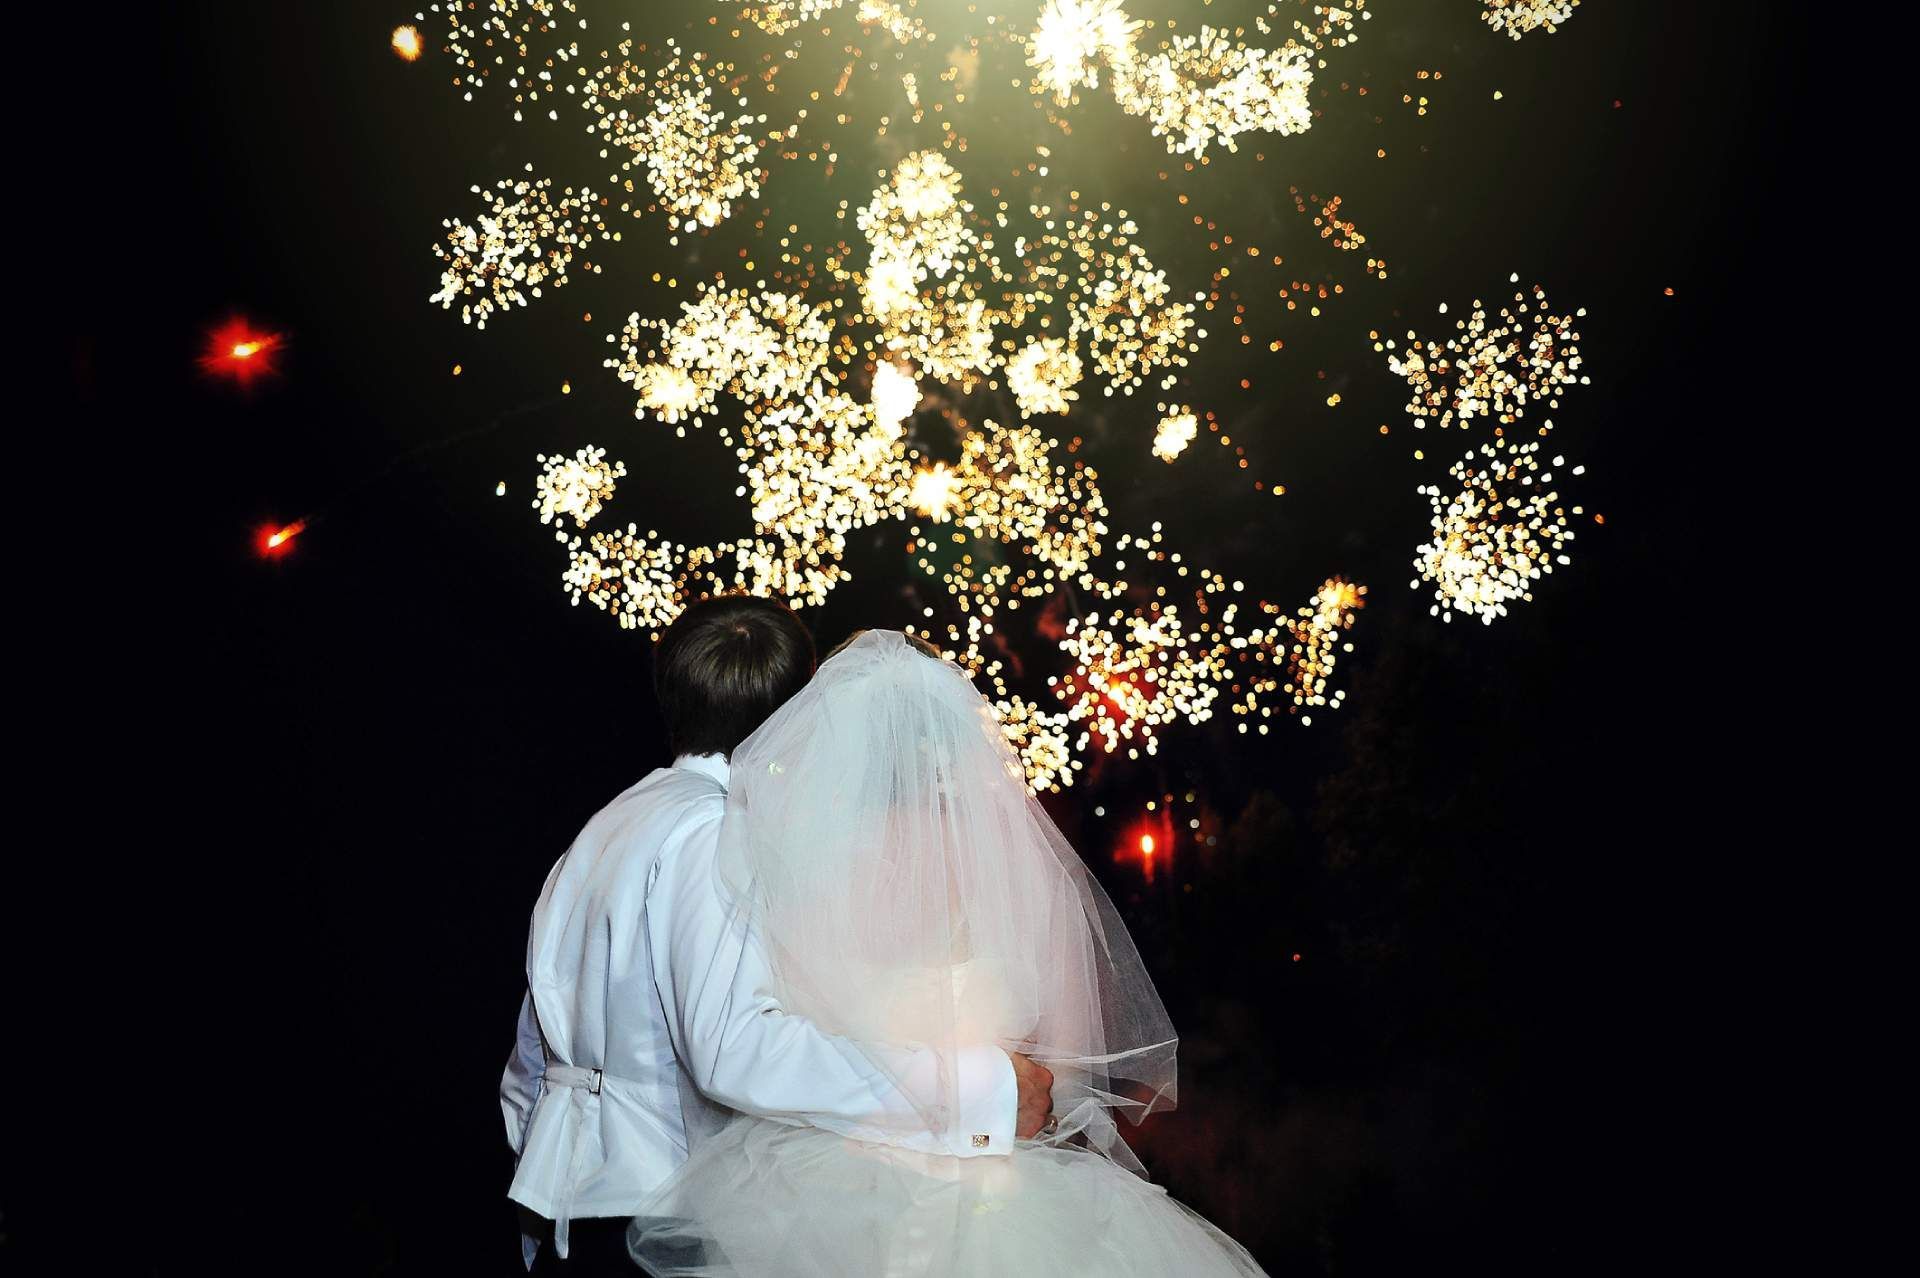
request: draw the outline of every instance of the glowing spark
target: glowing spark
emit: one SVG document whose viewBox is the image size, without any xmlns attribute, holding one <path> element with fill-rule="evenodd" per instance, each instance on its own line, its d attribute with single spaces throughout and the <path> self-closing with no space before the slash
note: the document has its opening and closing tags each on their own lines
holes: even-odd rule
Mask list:
<svg viewBox="0 0 1920 1278">
<path fill-rule="evenodd" d="M 270 530 L 263 530 L 259 540 L 260 553 L 264 556 L 270 557 L 284 552 L 291 542 L 306 529 L 306 520 L 299 520 L 290 524 Z"/>
<path fill-rule="evenodd" d="M 415 61 L 421 56 L 423 47 L 419 31 L 414 25 L 404 24 L 395 28 L 391 35 L 391 48 L 402 59 L 410 62 Z"/>
<path fill-rule="evenodd" d="M 892 362 L 881 362 L 876 368 L 871 389 L 871 403 L 876 420 L 884 429 L 895 430 L 915 412 L 921 401 L 922 395 L 918 384 L 909 371 Z"/>
<path fill-rule="evenodd" d="M 1028 41 L 1028 65 L 1034 68 L 1036 86 L 1050 91 L 1061 106 L 1070 104 L 1076 86 L 1098 87 L 1101 63 L 1120 69 L 1132 66 L 1135 37 L 1143 23 L 1126 18 L 1120 0 L 1048 0 Z"/>
<path fill-rule="evenodd" d="M 1170 410 L 1162 406 L 1166 414 L 1157 427 L 1153 447 L 1154 455 L 1169 463 L 1175 460 L 1197 435 L 1198 422 L 1194 413 L 1189 409 Z"/>
<path fill-rule="evenodd" d="M 633 374 L 632 380 L 639 394 L 636 415 L 643 411 L 652 414 L 664 423 L 674 424 L 691 415 L 699 408 L 710 405 L 700 385 L 688 371 L 669 364 L 645 364 Z"/>
<path fill-rule="evenodd" d="M 255 331 L 243 320 L 236 319 L 228 322 L 209 334 L 206 347 L 199 363 L 207 372 L 230 377 L 243 385 L 250 384 L 256 377 L 274 372 L 273 357 L 282 342 L 278 336 Z"/>
<path fill-rule="evenodd" d="M 916 471 L 908 500 L 911 506 L 922 515 L 939 522 L 946 521 L 957 503 L 959 495 L 959 477 L 943 463 L 936 463 L 933 467 Z"/>
</svg>

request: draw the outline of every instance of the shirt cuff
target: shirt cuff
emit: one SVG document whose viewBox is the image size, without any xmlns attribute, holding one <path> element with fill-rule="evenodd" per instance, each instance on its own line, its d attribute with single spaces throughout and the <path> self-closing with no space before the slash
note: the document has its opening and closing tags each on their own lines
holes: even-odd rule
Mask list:
<svg viewBox="0 0 1920 1278">
<path fill-rule="evenodd" d="M 1014 1147 L 1018 1100 L 1018 1086 L 1010 1056 L 997 1046 L 961 1049 L 955 1061 L 959 1113 L 950 1131 L 951 1152 L 962 1157 L 1010 1153 Z"/>
</svg>

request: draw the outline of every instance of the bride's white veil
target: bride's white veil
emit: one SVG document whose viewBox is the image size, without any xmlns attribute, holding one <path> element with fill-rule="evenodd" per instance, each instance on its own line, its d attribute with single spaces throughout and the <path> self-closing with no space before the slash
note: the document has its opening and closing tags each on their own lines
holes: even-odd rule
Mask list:
<svg viewBox="0 0 1920 1278">
<path fill-rule="evenodd" d="M 766 948 L 784 1008 L 852 1041 L 938 1048 L 942 1055 L 989 1043 L 1027 1054 L 1052 1069 L 1059 1142 L 1079 1135 L 1090 1149 L 1139 1170 L 1113 1122 L 1115 1112 L 1136 1120 L 1174 1103 L 1176 1033 L 1111 902 L 1025 785 L 1023 771 L 987 703 L 958 668 L 915 648 L 901 633 L 869 630 L 823 662 L 815 678 L 734 751 L 719 853 L 721 873 Z M 930 1131 L 942 1132 L 956 1098 L 910 1089 Z"/>
</svg>

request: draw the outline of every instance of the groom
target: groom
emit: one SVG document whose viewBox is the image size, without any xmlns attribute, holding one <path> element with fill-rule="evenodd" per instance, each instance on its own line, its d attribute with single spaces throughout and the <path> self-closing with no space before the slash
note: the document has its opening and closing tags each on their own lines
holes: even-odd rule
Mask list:
<svg viewBox="0 0 1920 1278">
<path fill-rule="evenodd" d="M 541 1263 L 560 1272 L 635 1272 L 625 1250 L 625 1228 L 641 1202 L 685 1159 L 688 1149 L 739 1111 L 931 1153 L 996 1156 L 1039 1130 L 1051 1106 L 1047 1069 L 989 1043 L 946 1054 L 923 1047 L 852 1042 L 825 1033 L 780 1007 L 768 961 L 721 882 L 714 863 L 732 750 L 812 676 L 812 638 L 791 611 L 767 599 L 728 595 L 693 604 L 667 629 L 655 651 L 654 681 L 675 758 L 621 794 L 591 820 L 549 874 L 532 917 L 517 1043 L 502 1080 L 502 1110 L 518 1163 L 509 1196 L 537 1217 L 522 1240 L 529 1269 L 549 1231 L 553 1244 Z M 951 1113 L 939 1098 L 959 1097 Z"/>
</svg>

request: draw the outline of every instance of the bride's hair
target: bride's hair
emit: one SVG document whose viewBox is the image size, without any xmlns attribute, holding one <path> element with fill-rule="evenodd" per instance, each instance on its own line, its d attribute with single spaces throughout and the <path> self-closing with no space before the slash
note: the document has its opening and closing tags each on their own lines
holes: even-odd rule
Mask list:
<svg viewBox="0 0 1920 1278">
<path fill-rule="evenodd" d="M 736 746 L 806 683 L 814 669 L 814 647 L 810 633 L 790 609 L 770 599 L 730 594 L 693 603 L 665 630 L 655 650 L 654 685 L 674 755 L 718 753 L 729 757 Z"/>
</svg>

